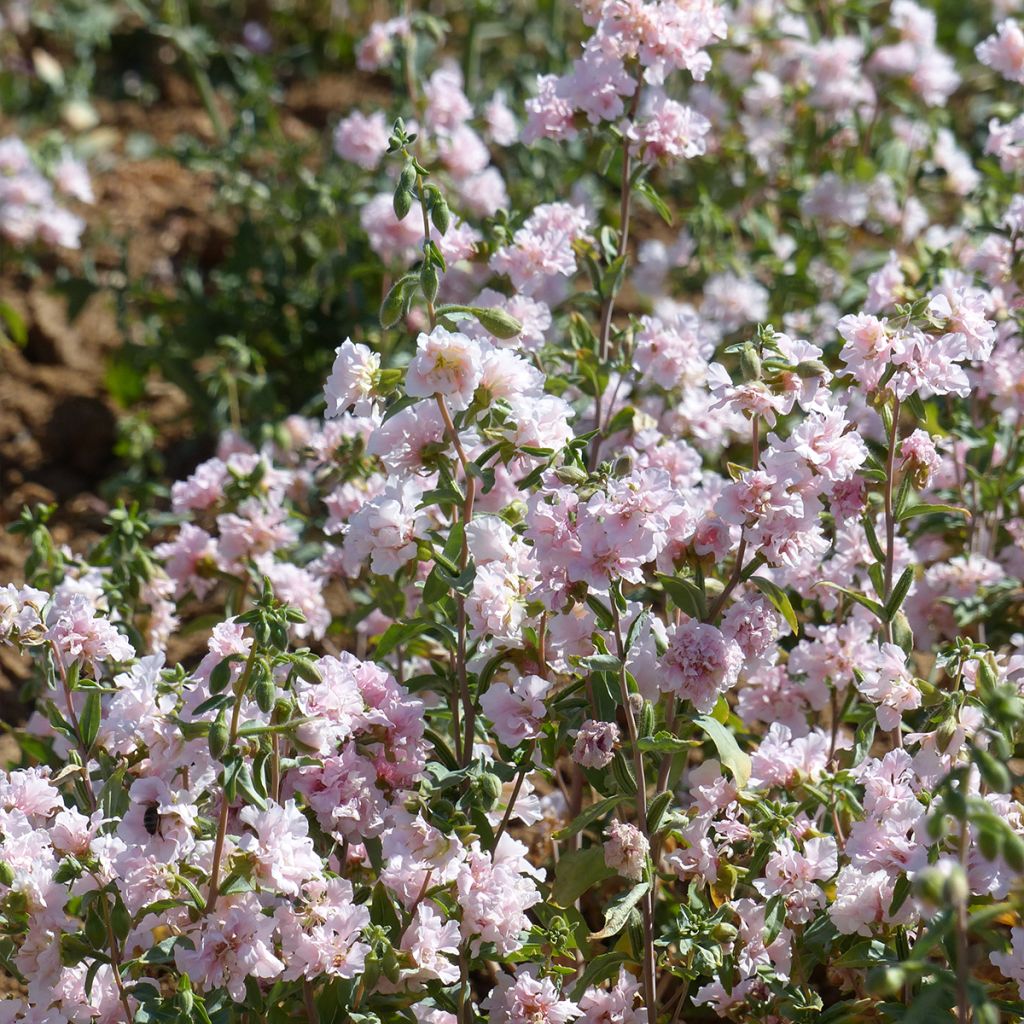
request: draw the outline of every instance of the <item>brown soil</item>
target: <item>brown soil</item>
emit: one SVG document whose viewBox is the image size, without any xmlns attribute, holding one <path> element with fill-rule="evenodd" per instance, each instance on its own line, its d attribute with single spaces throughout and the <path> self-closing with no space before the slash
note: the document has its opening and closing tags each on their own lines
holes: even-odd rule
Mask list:
<svg viewBox="0 0 1024 1024">
<path fill-rule="evenodd" d="M 61 264 L 74 272 L 81 268 L 82 253 L 63 253 L 40 276 L 28 280 L 0 261 L 0 298 L 24 321 L 27 337 L 21 347 L 0 340 L 0 585 L 22 581 L 25 549 L 22 539 L 5 531 L 27 504 L 56 503 L 52 527 L 57 541 L 80 551 L 98 536 L 107 507 L 98 492 L 117 467 L 115 452 L 119 415 L 105 384 L 109 355 L 124 343 L 112 290 L 100 289 L 71 320 L 65 298 L 53 288 Z M 76 210 L 88 223 L 84 241 L 101 283 L 115 286 L 126 264 L 129 274 L 169 282 L 186 258 L 210 266 L 219 260 L 231 227 L 225 216 L 213 213 L 213 182 L 163 155 L 133 160 L 125 155 L 126 142 L 138 132 L 152 137 L 159 148 L 186 134 L 214 143 L 213 127 L 189 84 L 171 75 L 161 85 L 164 101 L 148 109 L 132 103 L 97 103 L 100 125 L 93 133 L 103 155 L 92 166 L 96 205 Z M 380 84 L 361 76 L 324 75 L 314 82 L 294 83 L 287 92 L 282 127 L 292 139 L 314 140 L 334 118 L 357 102 L 386 98 Z M 173 386 L 153 378 L 142 403 L 163 451 L 172 455 L 190 437 L 185 398 Z M 0 645 L 0 723 L 22 721 L 25 709 L 16 697 L 25 666 Z M 0 135 L 16 130 L 0 121 Z M 222 106 L 223 119 L 230 122 L 231 112 Z M 187 474 L 189 465 L 174 467 Z"/>
</svg>

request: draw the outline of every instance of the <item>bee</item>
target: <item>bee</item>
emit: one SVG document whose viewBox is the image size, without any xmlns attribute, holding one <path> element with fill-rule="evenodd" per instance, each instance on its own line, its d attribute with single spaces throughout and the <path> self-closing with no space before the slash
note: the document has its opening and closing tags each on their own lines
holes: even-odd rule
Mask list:
<svg viewBox="0 0 1024 1024">
<path fill-rule="evenodd" d="M 147 804 L 144 811 L 143 819 L 143 823 L 147 833 L 151 836 L 155 836 L 160 833 L 161 823 L 161 817 L 158 808 L 158 802 L 154 801 Z"/>
</svg>

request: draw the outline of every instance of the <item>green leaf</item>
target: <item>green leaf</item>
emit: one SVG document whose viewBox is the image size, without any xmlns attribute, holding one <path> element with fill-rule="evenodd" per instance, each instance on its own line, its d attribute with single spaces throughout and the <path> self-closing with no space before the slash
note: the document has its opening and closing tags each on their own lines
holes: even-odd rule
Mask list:
<svg viewBox="0 0 1024 1024">
<path fill-rule="evenodd" d="M 598 654 L 581 658 L 579 662 L 580 666 L 592 672 L 603 672 L 618 673 L 622 662 L 616 656 L 609 654 Z"/>
<path fill-rule="evenodd" d="M 658 578 L 667 594 L 678 607 L 692 617 L 702 620 L 707 616 L 706 600 L 704 591 L 691 581 L 683 578 L 658 574 Z"/>
<path fill-rule="evenodd" d="M 562 840 L 572 837 L 588 826 L 613 810 L 625 799 L 622 795 L 616 795 L 599 801 L 586 808 L 565 828 L 554 834 L 555 839 Z"/>
<path fill-rule="evenodd" d="M 709 715 L 701 715 L 694 719 L 695 724 L 704 731 L 716 747 L 721 763 L 731 771 L 739 788 L 744 788 L 749 780 L 751 772 L 751 762 L 749 756 L 741 750 L 733 734 L 721 723 Z"/>
<path fill-rule="evenodd" d="M 606 909 L 604 927 L 600 930 L 591 934 L 590 939 L 596 939 L 607 938 L 616 935 L 626 925 L 631 911 L 643 898 L 650 888 L 650 883 L 644 881 L 613 899 Z"/>
<path fill-rule="evenodd" d="M 822 580 L 817 582 L 814 586 L 822 586 L 837 590 L 849 597 L 857 603 L 869 609 L 880 619 L 884 618 L 884 609 L 881 603 L 868 598 L 864 595 L 852 590 L 829 581 Z"/>
<path fill-rule="evenodd" d="M 670 209 L 651 184 L 645 179 L 641 179 L 635 183 L 634 187 L 635 191 L 642 195 L 653 207 L 666 224 L 670 226 L 673 224 L 673 217 Z"/>
<path fill-rule="evenodd" d="M 102 717 L 101 693 L 92 689 L 87 694 L 79 721 L 82 742 L 87 750 L 91 749 L 97 737 Z"/>
<path fill-rule="evenodd" d="M 779 893 L 771 897 L 766 905 L 764 921 L 763 938 L 763 946 L 768 947 L 777 939 L 785 922 L 785 905 L 783 894 Z"/>
<path fill-rule="evenodd" d="M 908 566 L 901 575 L 884 607 L 884 620 L 890 623 L 900 609 L 914 580 L 914 566 Z"/>
<path fill-rule="evenodd" d="M 630 958 L 623 952 L 611 951 L 597 956 L 590 960 L 576 984 L 572 992 L 573 1000 L 578 1001 L 589 987 L 596 985 L 615 976 L 620 966 Z"/>
<path fill-rule="evenodd" d="M 644 752 L 665 753 L 680 753 L 689 750 L 692 745 L 691 741 L 682 739 L 667 731 L 662 730 L 650 736 L 638 737 L 637 744 L 639 749 Z"/>
<path fill-rule="evenodd" d="M 763 577 L 753 575 L 748 581 L 758 588 L 784 618 L 794 635 L 799 635 L 799 622 L 796 615 L 789 597 L 784 590 L 773 582 Z"/>
<path fill-rule="evenodd" d="M 961 514 L 970 520 L 971 512 L 965 507 L 938 503 L 932 504 L 920 503 L 909 506 L 901 512 L 897 518 L 901 522 L 919 516 L 937 513 Z"/>
<path fill-rule="evenodd" d="M 552 901 L 561 908 L 568 908 L 584 893 L 595 884 L 617 873 L 606 865 L 603 846 L 596 845 L 563 854 L 558 861 L 551 897 Z"/>
<path fill-rule="evenodd" d="M 418 619 L 403 623 L 392 623 L 376 642 L 375 656 L 379 658 L 385 657 L 400 645 L 424 633 L 431 628 L 432 623 L 427 620 Z"/>
</svg>

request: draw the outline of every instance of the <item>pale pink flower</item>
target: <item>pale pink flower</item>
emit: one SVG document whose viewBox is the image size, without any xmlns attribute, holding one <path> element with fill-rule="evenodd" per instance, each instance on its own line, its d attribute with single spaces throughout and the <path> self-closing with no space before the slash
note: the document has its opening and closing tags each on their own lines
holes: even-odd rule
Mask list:
<svg viewBox="0 0 1024 1024">
<path fill-rule="evenodd" d="M 380 356 L 362 344 L 354 344 L 348 338 L 335 351 L 336 355 L 332 369 L 325 385 L 325 396 L 327 403 L 326 417 L 337 417 L 355 406 L 356 416 L 368 413 L 376 375 L 380 368 Z"/>
<path fill-rule="evenodd" d="M 440 394 L 452 410 L 463 410 L 470 404 L 483 372 L 482 352 L 480 344 L 461 333 L 448 331 L 442 327 L 436 327 L 430 334 L 420 333 L 417 342 L 417 351 L 407 370 L 406 391 L 411 397 L 429 397 Z"/>
<path fill-rule="evenodd" d="M 637 827 L 626 822 L 615 820 L 607 827 L 604 848 L 604 859 L 606 865 L 628 879 L 638 881 L 643 877 L 650 849 L 649 841 Z"/>
<path fill-rule="evenodd" d="M 525 740 L 535 739 L 540 736 L 541 724 L 547 712 L 544 700 L 550 688 L 550 682 L 537 675 L 524 675 L 509 684 L 494 681 L 480 699 L 481 710 L 493 723 L 496 738 L 506 746 L 515 747 Z"/>
<path fill-rule="evenodd" d="M 986 38 L 975 49 L 976 55 L 980 62 L 991 67 L 1008 80 L 1024 84 L 1024 32 L 1015 19 L 1006 19 L 999 24 L 995 34 Z"/>
<path fill-rule="evenodd" d="M 343 159 L 354 163 L 366 170 L 376 170 L 386 153 L 390 136 L 390 130 L 382 111 L 378 110 L 368 116 L 358 111 L 353 112 L 338 123 L 334 133 L 333 142 L 335 153 Z"/>
<path fill-rule="evenodd" d="M 616 723 L 587 720 L 581 726 L 577 734 L 573 750 L 573 758 L 577 763 L 586 767 L 599 769 L 607 766 L 613 758 L 615 748 L 620 739 L 620 729 Z"/>
</svg>

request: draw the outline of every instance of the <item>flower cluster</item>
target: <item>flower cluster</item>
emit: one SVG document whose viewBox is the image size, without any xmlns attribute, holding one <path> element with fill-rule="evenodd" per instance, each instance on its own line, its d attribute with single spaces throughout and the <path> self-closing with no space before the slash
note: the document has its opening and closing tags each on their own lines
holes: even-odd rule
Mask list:
<svg viewBox="0 0 1024 1024">
<path fill-rule="evenodd" d="M 437 22 L 414 14 L 375 24 L 355 53 L 361 70 L 402 73 L 404 117 L 349 111 L 334 128 L 334 150 L 360 177 L 358 223 L 388 273 L 378 324 L 337 343 L 320 416 L 293 415 L 270 431 L 224 434 L 214 455 L 172 486 L 160 517 L 116 508 L 96 549 L 81 555 L 54 544 L 42 509 L 15 525 L 33 544 L 29 584 L 0 589 L 0 642 L 34 661 L 36 708 L 20 741 L 24 764 L 0 776 L 0 953 L 22 991 L 0 1005 L 0 1021 L 400 1020 L 408 1024 L 663 1024 L 681 1019 L 894 1021 L 954 1010 L 963 1024 L 1024 1015 L 1024 815 L 1017 758 L 1024 738 L 1024 478 L 1021 199 L 1007 188 L 1024 129 L 992 118 L 987 142 L 956 134 L 941 108 L 960 85 L 991 74 L 941 51 L 935 14 L 909 0 L 894 0 L 879 17 L 823 19 L 780 1 L 581 0 L 582 56 L 540 79 L 519 113 L 497 92 L 477 106 L 455 63 L 420 66 Z M 1024 81 L 1024 34 L 1008 19 L 977 45 L 976 60 L 1012 84 Z M 565 175 L 518 192 L 531 160 Z M 716 217 L 709 195 L 731 194 L 730 218 Z M 632 236 L 653 213 L 667 222 L 638 242 Z M 715 256 L 731 235 L 743 259 Z"/>
<path fill-rule="evenodd" d="M 92 204 L 95 199 L 89 175 L 83 164 L 66 149 L 51 170 L 51 179 L 42 173 L 35 158 L 21 139 L 15 136 L 8 136 L 0 140 L 0 233 L 11 244 L 22 246 L 38 241 L 49 246 L 77 249 L 86 224 L 81 218 L 59 202 L 55 191 L 81 203 Z"/>
</svg>

